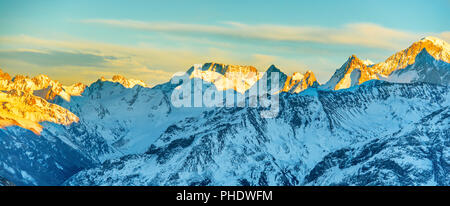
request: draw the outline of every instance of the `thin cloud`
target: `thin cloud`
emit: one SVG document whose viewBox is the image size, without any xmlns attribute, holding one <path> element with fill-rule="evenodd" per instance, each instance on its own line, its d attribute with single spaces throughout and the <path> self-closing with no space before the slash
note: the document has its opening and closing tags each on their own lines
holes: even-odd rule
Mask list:
<svg viewBox="0 0 450 206">
<path fill-rule="evenodd" d="M 445 31 L 447 32 L 443 32 L 438 35 L 438 37 L 442 39 L 447 42 L 450 42 L 450 31 Z"/>
<path fill-rule="evenodd" d="M 354 45 L 374 48 L 393 49 L 398 49 L 403 46 L 408 42 L 415 40 L 419 37 L 417 34 L 405 31 L 397 30 L 370 23 L 363 23 L 349 24 L 335 28 L 307 26 L 291 26 L 267 24 L 257 24 L 253 25 L 236 22 L 223 22 L 219 25 L 189 24 L 170 22 L 148 22 L 129 20 L 91 19 L 80 21 L 89 24 L 99 24 L 122 28 L 171 33 L 176 34 L 205 34 L 245 39 L 254 39 L 276 41 L 309 42 L 328 44 L 337 44 Z"/>
<path fill-rule="evenodd" d="M 150 47 L 140 44 L 137 46 L 128 46 L 88 41 L 76 39 L 60 40 L 53 40 L 37 38 L 24 35 L 18 36 L 0 36 L 0 44 L 4 46 L 25 48 L 27 49 L 7 50 L 0 51 L 1 66 L 6 70 L 26 72 L 33 74 L 38 71 L 45 73 L 50 70 L 59 79 L 64 79 L 64 83 L 71 84 L 76 80 L 85 83 L 89 83 L 102 75 L 115 74 L 121 74 L 127 77 L 144 80 L 147 84 L 152 85 L 168 81 L 173 73 L 175 72 L 188 70 L 190 66 L 195 64 L 216 61 L 233 64 L 250 64 L 254 62 L 247 61 L 238 54 L 220 49 L 214 48 L 203 50 L 166 49 Z M 73 74 L 78 74 L 76 78 L 70 79 L 64 78 L 68 76 L 73 77 Z"/>
<path fill-rule="evenodd" d="M 0 51 L 0 59 L 10 59 L 21 60 L 33 64 L 50 67 L 61 66 L 73 66 L 96 67 L 101 67 L 110 60 L 114 60 L 116 57 L 108 56 L 101 56 L 89 54 L 79 53 L 64 52 L 56 51 L 44 52 L 37 50 L 27 50 L 20 49 L 16 51 Z"/>
</svg>

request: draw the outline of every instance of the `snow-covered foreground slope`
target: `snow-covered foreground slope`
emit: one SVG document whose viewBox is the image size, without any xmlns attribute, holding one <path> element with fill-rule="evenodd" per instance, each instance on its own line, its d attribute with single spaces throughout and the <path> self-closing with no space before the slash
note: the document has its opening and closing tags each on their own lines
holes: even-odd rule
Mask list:
<svg viewBox="0 0 450 206">
<path fill-rule="evenodd" d="M 411 126 L 422 121 L 425 116 L 449 106 L 450 95 L 448 87 L 422 83 L 410 84 L 395 84 L 379 81 L 371 81 L 356 87 L 336 92 L 310 89 L 300 94 L 290 94 L 284 93 L 280 99 L 282 107 L 280 115 L 274 119 L 262 119 L 259 114 L 260 108 L 223 108 L 204 112 L 198 117 L 187 118 L 168 127 L 162 135 L 150 146 L 145 154 L 129 155 L 106 161 L 98 167 L 82 171 L 68 180 L 66 185 L 298 185 L 311 184 L 311 173 L 329 155 L 348 147 L 361 145 L 393 134 L 400 130 L 410 130 Z M 437 181 L 419 182 L 415 184 L 444 184 Z M 441 131 L 448 130 L 448 124 L 443 124 Z M 367 170 L 380 170 L 384 169 L 373 166 Z M 386 182 L 390 184 L 402 184 L 406 182 Z M 409 173 L 408 175 L 414 176 L 419 174 Z M 442 135 L 445 140 L 449 136 Z M 426 151 L 419 151 L 426 155 Z M 372 178 L 379 178 L 375 174 Z M 364 185 L 363 181 L 358 185 Z"/>
<path fill-rule="evenodd" d="M 99 163 L 88 153 L 87 148 L 92 147 L 102 147 L 102 142 L 98 142 L 95 138 L 85 140 L 84 144 L 74 138 L 84 138 L 81 136 L 79 137 L 59 131 L 65 131 L 64 126 L 47 123 L 45 131 L 39 136 L 28 130 L 18 127 L 10 127 L 0 130 L 0 176 L 3 176 L 17 185 L 59 185 L 66 179 L 75 173 L 83 169 L 91 167 Z M 48 131 L 53 129 L 59 132 Z"/>
<path fill-rule="evenodd" d="M 407 126 L 392 134 L 383 137 L 379 137 L 356 145 L 344 148 L 329 154 L 311 170 L 304 180 L 307 185 L 395 185 L 399 186 L 414 185 L 435 185 L 450 186 L 450 131 L 449 127 L 450 123 L 450 111 L 448 106 L 431 113 L 416 123 Z"/>
</svg>

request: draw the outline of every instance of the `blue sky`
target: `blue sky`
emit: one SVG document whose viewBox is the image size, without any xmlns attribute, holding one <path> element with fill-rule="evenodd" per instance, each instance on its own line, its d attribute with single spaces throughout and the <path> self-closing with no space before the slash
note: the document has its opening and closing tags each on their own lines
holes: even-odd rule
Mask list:
<svg viewBox="0 0 450 206">
<path fill-rule="evenodd" d="M 186 70 L 193 64 L 209 62 L 217 62 L 230 64 L 253 65 L 264 72 L 271 64 L 275 64 L 287 73 L 313 70 L 321 83 L 325 83 L 335 70 L 341 66 L 352 53 L 363 59 L 368 58 L 375 62 L 382 61 L 394 53 L 405 48 L 422 37 L 432 35 L 450 42 L 450 0 L 389 0 L 338 0 L 304 1 L 296 0 L 230 1 L 169 1 L 141 1 L 137 0 L 123 1 L 113 0 L 83 1 L 48 0 L 42 1 L 0 0 L 0 68 L 12 74 L 24 74 L 32 76 L 42 73 L 46 74 L 67 84 L 78 82 L 89 83 L 102 76 L 109 77 L 114 74 L 121 74 L 128 77 L 142 79 L 152 85 L 167 81 L 173 72 Z"/>
</svg>

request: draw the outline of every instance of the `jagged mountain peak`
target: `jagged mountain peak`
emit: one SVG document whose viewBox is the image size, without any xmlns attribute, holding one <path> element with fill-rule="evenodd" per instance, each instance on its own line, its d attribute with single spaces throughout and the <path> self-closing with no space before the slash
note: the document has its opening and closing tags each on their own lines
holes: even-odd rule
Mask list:
<svg viewBox="0 0 450 206">
<path fill-rule="evenodd" d="M 364 59 L 364 60 L 358 57 L 356 56 L 358 55 L 352 54 L 347 60 L 345 64 L 347 64 L 356 66 L 360 67 L 358 66 L 364 65 L 368 67 L 371 67 L 369 66 L 376 64 L 374 63 L 369 59 L 368 58 Z"/>
<path fill-rule="evenodd" d="M 269 87 L 272 81 L 272 73 L 279 73 L 279 88 L 275 89 L 275 93 L 280 92 L 289 92 L 298 93 L 310 87 L 319 85 L 313 72 L 309 70 L 303 74 L 298 72 L 293 73 L 292 76 L 289 76 L 277 67 L 275 65 L 271 65 L 264 73 L 259 73 L 255 67 L 251 66 L 241 66 L 212 63 L 201 64 L 195 65 L 187 71 L 191 78 L 198 78 L 204 80 L 204 81 L 213 83 L 217 89 L 222 90 L 234 89 L 236 91 L 240 93 L 244 93 L 254 86 L 258 81 L 266 79 Z"/>
<path fill-rule="evenodd" d="M 10 83 L 12 79 L 10 75 L 9 74 L 4 72 L 0 69 L 0 90 L 6 90 L 9 86 Z"/>
<path fill-rule="evenodd" d="M 35 95 L 45 99 L 48 101 L 53 101 L 57 95 L 62 98 L 66 101 L 70 101 L 71 96 L 79 96 L 83 92 L 85 87 L 83 84 L 79 83 L 70 86 L 66 86 L 62 85 L 59 81 L 51 79 L 50 77 L 44 74 L 39 75 L 31 78 L 29 76 L 21 75 L 17 75 L 12 78 L 6 73 L 2 72 L 0 75 L 2 80 L 0 82 L 0 89 L 5 91 L 16 90 L 21 91 Z"/>
<path fill-rule="evenodd" d="M 1 71 L 0 90 L 4 90 L 0 94 L 0 99 L 2 103 L 2 108 L 0 111 L 0 128 L 11 126 L 18 126 L 32 131 L 38 135 L 42 130 L 41 122 L 51 122 L 59 124 L 67 125 L 78 121 L 78 117 L 66 109 L 51 103 L 57 95 L 65 100 L 70 101 L 71 94 L 81 92 L 84 88 L 81 83 L 71 87 L 73 91 L 67 93 L 63 85 L 57 81 L 51 79 L 46 75 L 39 75 L 32 78 L 22 75 L 16 75 L 12 80 L 8 74 Z"/>
<path fill-rule="evenodd" d="M 362 58 L 360 58 L 355 54 L 353 54 L 349 56 L 346 61 L 345 64 L 354 64 L 356 63 L 361 64 L 365 64 L 366 61 L 361 59 Z"/>
<path fill-rule="evenodd" d="M 358 66 L 362 65 L 366 65 L 363 60 L 362 60 L 359 58 L 354 54 L 352 54 L 348 59 L 346 62 L 347 65 L 350 65 L 347 67 L 352 67 L 352 65 L 356 65 Z"/>
<path fill-rule="evenodd" d="M 255 84 L 255 86 L 262 85 L 266 84 L 267 86 L 268 92 L 273 94 L 276 93 L 283 92 L 286 84 L 290 84 L 287 81 L 289 76 L 280 69 L 274 65 L 273 64 L 264 72 L 259 81 L 267 81 L 265 82 L 261 82 L 257 84 Z M 278 74 L 278 85 L 276 88 L 272 88 L 272 83 L 273 79 L 272 78 L 274 74 Z M 300 78 L 299 74 L 297 76 Z"/>
<path fill-rule="evenodd" d="M 211 62 L 213 63 L 208 63 L 204 64 L 201 68 L 202 71 L 206 71 L 215 72 L 219 74 L 224 75 L 225 77 L 237 80 L 240 78 L 249 79 L 247 78 L 257 77 L 258 73 L 258 71 L 254 66 L 240 65 L 236 65 L 217 63 Z"/>
<path fill-rule="evenodd" d="M 219 74 L 224 76 L 235 75 L 236 73 L 245 75 L 258 73 L 258 71 L 254 66 L 240 65 L 225 64 L 223 63 L 210 62 L 208 63 L 200 64 L 196 64 L 190 68 L 187 72 L 190 75 L 195 71 L 210 72 Z"/>
<path fill-rule="evenodd" d="M 436 46 L 446 48 L 448 49 L 449 48 L 449 44 L 445 41 L 436 37 L 432 36 L 428 36 L 423 38 L 418 42 L 427 42 L 427 41 L 431 42 Z"/>
<path fill-rule="evenodd" d="M 410 47 L 399 52 L 398 52 L 390 57 L 384 62 L 377 64 L 377 69 L 385 75 L 389 75 L 391 73 L 395 70 L 399 69 L 403 69 L 409 65 L 414 64 L 416 57 L 423 49 L 426 49 L 428 53 L 436 59 L 444 61 L 450 64 L 450 47 L 446 41 L 434 37 L 427 37 L 413 43 Z"/>
<path fill-rule="evenodd" d="M 430 61 L 439 60 L 450 64 L 450 47 L 445 41 L 434 37 L 426 37 L 414 43 L 409 47 L 389 57 L 383 62 L 375 64 L 370 64 L 358 58 L 354 55 L 350 56 L 344 65 L 339 69 L 335 73 L 331 78 L 324 86 L 323 88 L 335 90 L 348 88 L 352 86 L 357 85 L 369 80 L 376 79 L 386 79 L 395 71 L 404 69 L 415 63 L 419 54 L 424 50 L 430 54 L 426 59 Z M 419 59 L 424 57 L 423 55 Z"/>
<path fill-rule="evenodd" d="M 364 61 L 360 59 L 355 55 L 351 55 L 343 65 L 338 69 L 327 83 L 323 87 L 327 89 L 336 90 L 348 88 L 352 86 L 357 85 L 371 79 L 377 78 L 373 71 L 371 69 Z"/>
<path fill-rule="evenodd" d="M 304 75 L 299 72 L 294 72 L 292 75 L 292 79 L 295 80 L 299 80 L 303 79 L 305 75 Z"/>
<path fill-rule="evenodd" d="M 2 68 L 1 70 L 0 68 L 0 80 L 4 80 L 11 81 L 12 80 L 11 76 L 7 73 L 3 72 Z"/>
<path fill-rule="evenodd" d="M 428 52 L 426 48 L 423 48 L 416 57 L 415 60 L 416 63 L 426 61 L 436 61 L 436 59 Z"/>
<path fill-rule="evenodd" d="M 19 75 L 15 75 L 11 80 L 11 81 L 16 82 L 24 80 L 29 79 L 29 77 L 25 75 L 17 74 Z"/>
<path fill-rule="evenodd" d="M 263 78 L 267 78 L 269 84 L 271 81 L 273 72 L 274 73 L 278 73 L 279 77 L 279 80 L 281 84 L 280 86 L 282 87 L 284 84 L 288 76 L 286 73 L 274 65 L 272 64 L 266 71 L 262 77 Z M 299 76 L 298 73 L 297 76 Z"/>
<path fill-rule="evenodd" d="M 365 59 L 363 62 L 364 64 L 368 66 L 376 64 L 374 63 L 369 59 Z"/>
<path fill-rule="evenodd" d="M 32 91 L 46 88 L 50 86 L 57 86 L 61 87 L 63 85 L 62 84 L 55 80 L 50 79 L 47 75 L 41 74 L 37 76 L 31 78 L 28 76 L 20 75 L 21 74 L 14 76 L 15 77 L 11 80 L 12 82 L 11 86 L 12 85 L 15 89 L 19 89 L 23 90 Z"/>
<path fill-rule="evenodd" d="M 32 81 L 41 82 L 48 82 L 52 80 L 46 75 L 42 74 L 39 75 L 32 78 L 34 80 Z"/>
<path fill-rule="evenodd" d="M 425 82 L 435 84 L 446 85 L 450 85 L 450 64 L 442 60 L 437 60 L 424 48 L 416 57 L 414 64 L 410 65 L 403 69 L 394 71 L 386 80 L 393 82 L 406 83 L 421 82 Z"/>
<path fill-rule="evenodd" d="M 265 73 L 278 72 L 284 74 L 285 74 L 284 72 L 274 65 L 272 64 L 266 71 Z"/>
<path fill-rule="evenodd" d="M 2 108 L 0 111 L 0 128 L 11 126 L 18 126 L 32 131 L 39 135 L 43 127 L 38 123 L 43 122 L 51 122 L 59 124 L 68 125 L 74 122 L 78 122 L 78 117 L 68 110 L 55 104 L 49 103 L 44 99 L 31 93 L 24 92 L 16 89 L 12 89 L 7 92 L 0 92 L 0 99 L 2 103 Z"/>
<path fill-rule="evenodd" d="M 84 91 L 87 87 L 88 86 L 82 83 L 75 83 L 75 84 L 68 86 L 63 86 L 64 90 L 71 96 L 81 96 Z"/>
<path fill-rule="evenodd" d="M 202 68 L 200 68 L 204 71 L 208 70 L 209 71 L 213 71 L 223 75 L 226 75 L 226 73 L 234 72 L 238 72 L 246 74 L 249 73 L 255 73 L 259 71 L 254 67 L 253 66 L 237 65 L 225 64 L 221 63 L 209 62 L 211 63 L 207 63 L 203 64 Z"/>
<path fill-rule="evenodd" d="M 304 76 L 304 80 L 305 79 L 309 82 L 316 82 L 318 85 L 317 79 L 315 75 L 311 70 L 307 70 L 303 76 Z"/>
<path fill-rule="evenodd" d="M 298 93 L 307 89 L 311 87 L 317 87 L 319 84 L 313 72 L 309 70 L 302 74 L 299 72 L 294 72 L 292 76 L 287 76 L 284 86 L 282 90 L 283 92 Z"/>
<path fill-rule="evenodd" d="M 194 78 L 202 79 L 203 81 L 213 83 L 218 90 L 227 90 L 232 89 L 240 93 L 244 93 L 254 84 L 259 80 L 261 76 L 256 68 L 252 66 L 244 66 L 224 64 L 211 62 L 212 63 L 199 64 L 195 65 L 189 69 L 187 73 L 189 74 L 191 79 Z"/>
<path fill-rule="evenodd" d="M 128 79 L 122 75 L 117 74 L 112 77 L 112 79 L 106 79 L 106 78 L 102 76 L 99 80 L 99 81 L 103 82 L 107 81 L 121 84 L 122 85 L 127 88 L 132 88 L 137 85 L 144 87 L 148 87 L 147 86 L 143 80 L 129 79 Z"/>
<path fill-rule="evenodd" d="M 317 81 L 317 80 L 314 73 L 310 70 L 307 70 L 303 76 L 304 76 L 304 78 L 309 80 L 310 81 Z"/>
</svg>

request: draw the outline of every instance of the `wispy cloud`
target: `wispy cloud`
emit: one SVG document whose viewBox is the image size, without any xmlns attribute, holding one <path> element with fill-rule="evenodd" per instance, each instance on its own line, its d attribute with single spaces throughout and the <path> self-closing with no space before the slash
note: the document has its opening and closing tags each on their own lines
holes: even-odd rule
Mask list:
<svg viewBox="0 0 450 206">
<path fill-rule="evenodd" d="M 102 75 L 106 77 L 115 74 L 121 74 L 131 78 L 141 79 L 152 85 L 167 81 L 174 72 L 185 71 L 193 64 L 209 62 L 215 62 L 244 65 L 252 65 L 263 71 L 273 63 L 288 73 L 304 71 L 311 68 L 321 82 L 326 81 L 330 76 L 358 46 L 370 47 L 366 51 L 374 51 L 373 55 L 382 60 L 397 51 L 403 49 L 424 36 L 433 35 L 450 42 L 450 32 L 419 34 L 391 29 L 368 23 L 350 24 L 337 28 L 284 26 L 280 25 L 251 25 L 234 22 L 223 22 L 218 26 L 173 23 L 108 20 L 83 20 L 84 23 L 104 24 L 127 29 L 135 29 L 162 32 L 168 32 L 161 36 L 140 34 L 142 42 L 138 42 L 133 45 L 123 45 L 66 37 L 58 40 L 54 39 L 38 38 L 26 35 L 10 36 L 0 36 L 0 67 L 6 71 L 19 72 L 27 72 L 34 76 L 35 72 L 46 73 L 51 71 L 55 78 L 71 83 L 75 81 L 81 81 L 87 83 L 94 81 Z M 202 33 L 248 40 L 256 39 L 265 41 L 242 44 L 249 41 L 221 41 L 221 39 L 210 39 L 206 36 L 186 35 L 186 33 L 193 34 Z M 344 45 L 357 45 L 341 52 L 337 52 L 327 44 L 339 44 L 334 48 L 340 48 Z M 161 38 L 176 46 L 168 47 L 152 44 L 161 40 Z M 303 42 L 311 42 L 325 44 L 318 47 L 296 44 Z M 176 41 L 182 45 L 189 41 L 192 45 L 178 47 Z M 198 43 L 203 45 L 199 50 Z M 282 43 L 276 41 L 287 41 Z"/>
<path fill-rule="evenodd" d="M 0 50 L 0 57 L 3 58 L 19 60 L 33 64 L 49 67 L 62 66 L 72 66 L 95 67 L 101 67 L 110 60 L 115 60 L 116 58 L 112 56 L 103 56 L 81 53 L 77 53 L 57 51 L 45 51 L 35 50 L 19 49 L 16 51 L 8 51 Z"/>
<path fill-rule="evenodd" d="M 307 26 L 291 26 L 267 24 L 245 24 L 237 22 L 222 22 L 218 25 L 190 24 L 171 22 L 148 22 L 129 20 L 95 19 L 81 20 L 82 23 L 107 25 L 116 27 L 177 34 L 205 34 L 238 38 L 245 39 L 254 39 L 276 41 L 309 42 L 328 44 L 337 44 L 354 45 L 374 48 L 397 49 L 414 40 L 417 40 L 420 36 L 411 32 L 393 29 L 370 23 L 361 23 L 349 24 L 334 28 L 327 27 Z"/>
<path fill-rule="evenodd" d="M 438 35 L 438 37 L 442 39 L 447 42 L 450 42 L 450 31 L 445 31 L 447 32 L 443 32 Z"/>
<path fill-rule="evenodd" d="M 145 80 L 148 84 L 152 85 L 166 81 L 169 79 L 173 72 L 188 69 L 189 65 L 196 64 L 195 59 L 199 59 L 199 55 L 190 51 L 178 50 L 166 50 L 157 48 L 145 47 L 136 47 L 80 40 L 76 39 L 56 40 L 37 38 L 29 36 L 21 35 L 19 36 L 4 36 L 0 37 L 0 45 L 11 48 L 0 50 L 1 67 L 6 71 L 25 71 L 32 75 L 36 75 L 36 72 L 43 73 L 49 72 L 55 75 L 59 79 L 65 79 L 67 84 L 74 83 L 74 81 L 81 81 L 85 83 L 91 82 L 98 78 L 102 75 L 107 76 L 115 74 L 121 74 L 127 77 L 141 79 Z"/>
<path fill-rule="evenodd" d="M 238 54 L 217 48 L 211 48 L 204 50 L 172 49 L 153 47 L 151 45 L 141 44 L 129 46 L 88 41 L 77 39 L 71 39 L 59 40 L 38 38 L 24 35 L 18 36 L 0 36 L 0 45 L 4 47 L 14 48 L 16 49 L 6 49 L 0 50 L 0 65 L 5 71 L 22 72 L 26 72 L 25 74 L 35 75 L 41 73 L 51 73 L 50 75 L 69 84 L 80 81 L 87 83 L 94 81 L 101 76 L 107 77 L 116 74 L 121 74 L 127 77 L 141 79 L 150 85 L 161 83 L 168 81 L 173 73 L 180 71 L 186 71 L 191 65 L 213 61 L 232 64 L 243 64 L 259 66 L 263 69 L 267 66 L 255 61 L 250 53 L 248 59 Z"/>
</svg>

